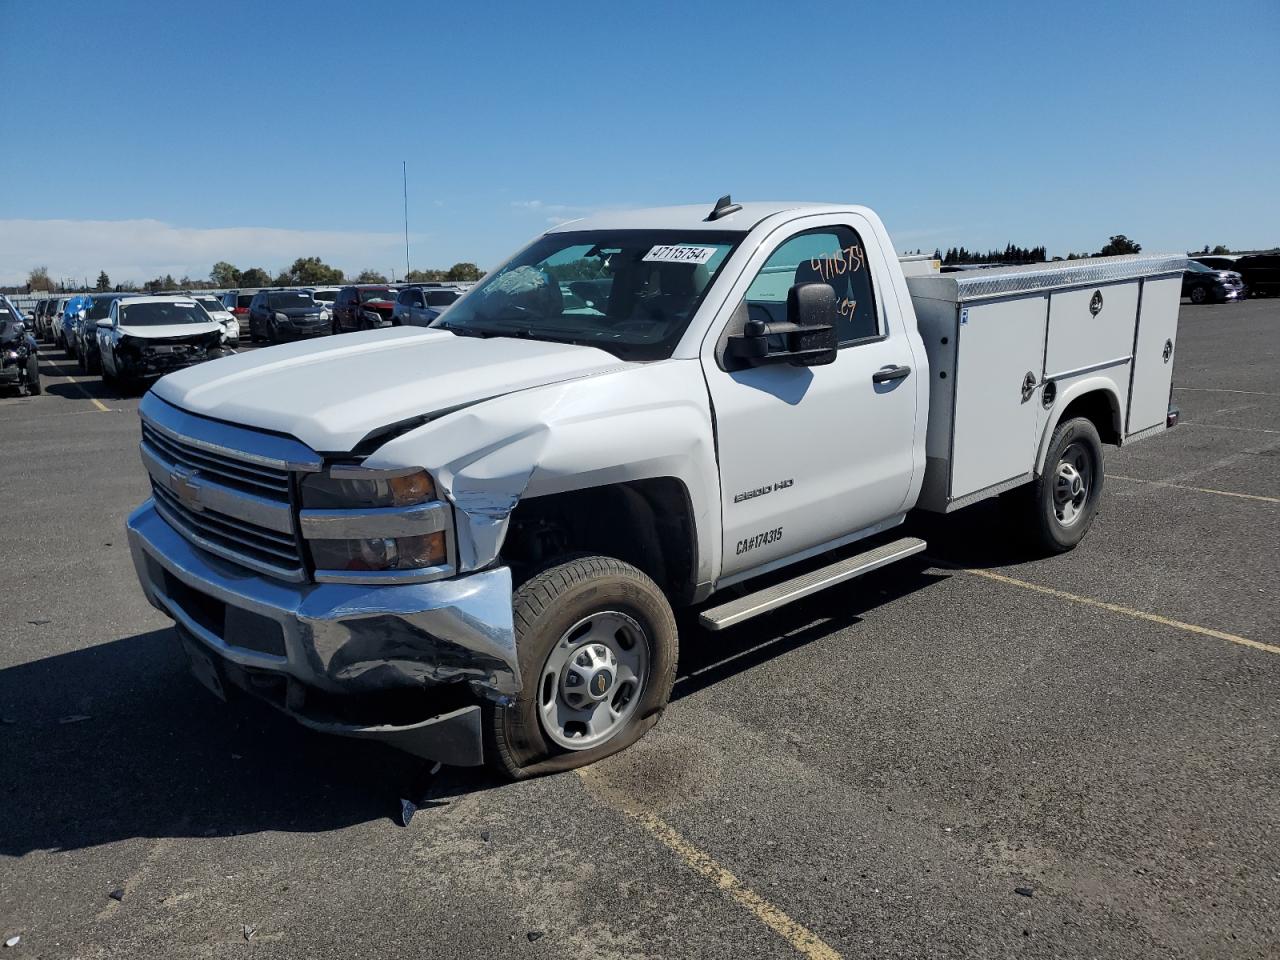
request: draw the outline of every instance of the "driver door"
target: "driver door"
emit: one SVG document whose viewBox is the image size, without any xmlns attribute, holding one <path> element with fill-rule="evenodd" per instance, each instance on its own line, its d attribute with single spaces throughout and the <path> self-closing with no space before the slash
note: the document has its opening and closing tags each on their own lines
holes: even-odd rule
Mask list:
<svg viewBox="0 0 1280 960">
<path fill-rule="evenodd" d="M 794 283 L 824 282 L 836 293 L 838 348 L 833 364 L 808 367 L 774 362 L 738 369 L 724 359 L 725 336 L 708 337 L 702 356 L 716 423 L 721 488 L 723 541 L 720 583 L 741 579 L 762 567 L 848 539 L 903 512 L 912 481 L 916 399 L 911 345 L 903 330 L 891 328 L 881 298 L 890 296 L 887 269 L 876 250 L 867 251 L 861 237 L 873 236 L 870 224 L 851 214 L 811 219 L 812 226 L 791 225 L 764 244 L 735 288 L 714 330 L 730 334 L 726 326 L 746 318 L 773 323 L 786 321 L 787 292 Z M 896 378 L 884 380 L 884 372 L 892 368 Z"/>
</svg>

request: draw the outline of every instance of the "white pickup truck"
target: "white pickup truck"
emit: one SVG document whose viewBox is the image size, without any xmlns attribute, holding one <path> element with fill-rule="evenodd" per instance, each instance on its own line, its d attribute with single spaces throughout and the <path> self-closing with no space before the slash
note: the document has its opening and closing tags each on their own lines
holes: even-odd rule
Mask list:
<svg viewBox="0 0 1280 960">
<path fill-rule="evenodd" d="M 941 274 L 935 264 L 901 263 L 878 216 L 863 206 L 730 202 L 717 205 L 611 212 L 555 227 L 491 273 L 429 328 L 384 329 L 238 354 L 162 378 L 141 402 L 142 452 L 153 494 L 128 520 L 131 549 L 147 599 L 175 621 L 195 674 L 218 694 L 247 690 L 318 730 L 383 740 L 451 765 L 489 763 L 512 778 L 580 765 L 625 748 L 656 723 L 670 696 L 678 659 L 674 605 L 701 605 L 701 623 L 714 631 L 925 549 L 922 541 L 893 533 L 915 507 L 943 513 L 1003 492 L 1022 502 L 1026 530 L 1049 552 L 1070 549 L 1088 532 L 1103 483 L 1102 443 L 1118 445 L 1165 430 L 1177 420 L 1169 402 L 1183 257 L 1145 255 Z"/>
</svg>

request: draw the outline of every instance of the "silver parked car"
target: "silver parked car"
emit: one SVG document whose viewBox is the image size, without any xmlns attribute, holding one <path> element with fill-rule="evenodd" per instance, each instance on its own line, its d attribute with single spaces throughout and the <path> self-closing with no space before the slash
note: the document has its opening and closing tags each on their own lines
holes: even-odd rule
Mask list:
<svg viewBox="0 0 1280 960">
<path fill-rule="evenodd" d="M 401 290 L 397 298 L 392 315 L 393 324 L 408 326 L 427 326 L 440 316 L 446 308 L 460 298 L 462 292 L 452 287 L 414 286 Z"/>
</svg>

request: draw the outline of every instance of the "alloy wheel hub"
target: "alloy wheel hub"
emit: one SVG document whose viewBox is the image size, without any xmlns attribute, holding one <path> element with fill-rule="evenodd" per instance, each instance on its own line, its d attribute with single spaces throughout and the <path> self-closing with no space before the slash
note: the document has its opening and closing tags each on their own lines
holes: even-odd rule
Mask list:
<svg viewBox="0 0 1280 960">
<path fill-rule="evenodd" d="M 613 689 L 617 671 L 617 657 L 604 643 L 589 643 L 580 648 L 562 669 L 561 684 L 562 697 L 572 706 L 580 708 L 606 700 Z"/>
</svg>

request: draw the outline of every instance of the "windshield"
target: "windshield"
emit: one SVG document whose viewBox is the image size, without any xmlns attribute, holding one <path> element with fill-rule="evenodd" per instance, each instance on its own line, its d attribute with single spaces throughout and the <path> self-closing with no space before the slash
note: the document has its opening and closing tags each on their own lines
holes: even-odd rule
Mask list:
<svg viewBox="0 0 1280 960">
<path fill-rule="evenodd" d="M 205 311 L 193 301 L 178 301 L 174 302 L 161 302 L 122 304 L 120 311 L 120 326 L 157 326 L 196 323 L 210 323 L 211 319 Z"/>
<path fill-rule="evenodd" d="M 453 303 L 459 298 L 460 294 L 452 291 L 440 291 L 436 292 L 426 292 L 425 296 L 427 306 L 432 307 L 446 306 Z"/>
<path fill-rule="evenodd" d="M 109 314 L 111 305 L 117 297 L 95 296 L 92 303 L 87 312 L 87 318 L 91 320 L 98 320 L 105 319 Z"/>
<path fill-rule="evenodd" d="M 283 292 L 268 294 L 268 305 L 273 309 L 306 308 L 316 306 L 309 293 L 295 292 Z"/>
<path fill-rule="evenodd" d="M 650 360 L 669 357 L 723 264 L 741 239 L 741 234 L 718 231 L 664 231 L 630 230 L 553 233 L 539 239 L 494 273 L 451 308 L 436 325 L 461 333 L 521 337 L 596 346 L 625 359 Z"/>
<path fill-rule="evenodd" d="M 391 303 L 395 301 L 396 292 L 389 289 L 380 289 L 376 290 L 360 290 L 360 303 L 379 302 Z"/>
<path fill-rule="evenodd" d="M 195 300 L 202 305 L 207 311 L 214 312 L 214 311 L 221 312 L 226 309 L 222 302 L 215 297 L 199 297 Z"/>
</svg>

